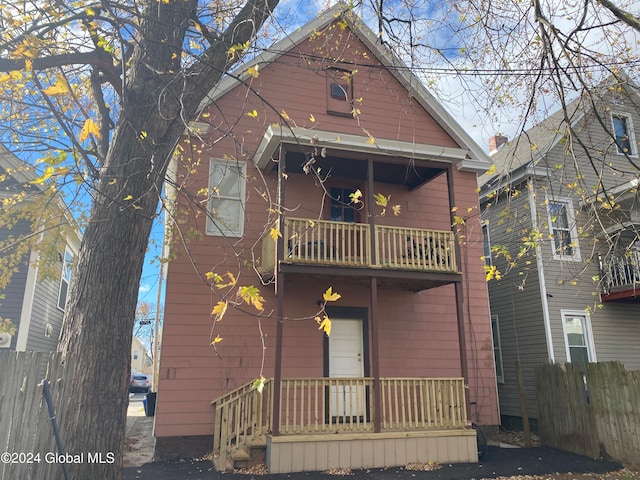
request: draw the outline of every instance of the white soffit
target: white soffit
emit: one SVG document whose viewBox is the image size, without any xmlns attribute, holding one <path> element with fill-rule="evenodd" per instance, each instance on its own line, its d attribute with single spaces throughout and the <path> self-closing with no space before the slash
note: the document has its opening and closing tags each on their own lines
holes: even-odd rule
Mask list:
<svg viewBox="0 0 640 480">
<path fill-rule="evenodd" d="M 372 143 L 371 137 L 339 133 L 298 127 L 292 128 L 270 125 L 266 131 L 253 159 L 254 163 L 261 169 L 267 168 L 274 154 L 280 143 L 304 146 L 324 147 L 343 151 L 426 160 L 434 160 L 453 163 L 468 161 L 468 150 L 456 148 L 414 143 L 402 141 L 376 138 Z"/>
</svg>

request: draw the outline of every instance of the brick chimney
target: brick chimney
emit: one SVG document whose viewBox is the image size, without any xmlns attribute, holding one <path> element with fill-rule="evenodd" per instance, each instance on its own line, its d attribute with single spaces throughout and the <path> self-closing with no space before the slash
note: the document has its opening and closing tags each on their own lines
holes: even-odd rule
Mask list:
<svg viewBox="0 0 640 480">
<path fill-rule="evenodd" d="M 494 152 L 500 148 L 500 147 L 508 142 L 508 138 L 505 136 L 499 135 L 495 135 L 489 138 L 489 152 L 490 154 Z"/>
</svg>

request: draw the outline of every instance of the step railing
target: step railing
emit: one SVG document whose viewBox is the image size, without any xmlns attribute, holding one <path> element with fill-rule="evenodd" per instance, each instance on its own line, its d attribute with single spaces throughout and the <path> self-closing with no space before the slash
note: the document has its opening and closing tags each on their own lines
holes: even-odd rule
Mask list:
<svg viewBox="0 0 640 480">
<path fill-rule="evenodd" d="M 271 429 L 272 421 L 272 413 L 273 383 L 271 379 L 265 382 L 262 393 L 253 387 L 253 382 L 246 384 L 211 403 L 215 406 L 214 444 L 214 454 L 218 454 L 220 465 L 225 469 L 230 455 L 234 449 L 241 449 L 249 446 L 254 443 L 262 440 Z"/>
</svg>

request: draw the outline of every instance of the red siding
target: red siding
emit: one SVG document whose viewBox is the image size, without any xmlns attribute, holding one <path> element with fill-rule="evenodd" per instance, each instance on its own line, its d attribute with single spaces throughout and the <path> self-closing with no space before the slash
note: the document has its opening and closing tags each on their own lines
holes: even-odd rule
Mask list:
<svg viewBox="0 0 640 480">
<path fill-rule="evenodd" d="M 216 140 L 233 126 L 232 135 L 209 147 L 194 139 L 186 148 L 191 158 L 202 160 L 187 176 L 183 170 L 179 179 L 192 193 L 207 186 L 209 158 L 233 157 L 247 163 L 247 190 L 245 239 L 223 239 L 204 235 L 204 216 L 190 216 L 181 231 L 191 228 L 202 235 L 190 238 L 186 248 L 178 242 L 173 249 L 175 256 L 168 270 L 159 393 L 154 431 L 157 436 L 208 435 L 213 433 L 213 411 L 209 401 L 261 375 L 273 376 L 276 304 L 273 285 L 261 286 L 266 308 L 260 315 L 251 307 L 229 309 L 222 321 L 214 325 L 210 312 L 225 291 L 208 287 L 201 277 L 207 271 L 239 273 L 239 284 L 260 286 L 259 279 L 246 262 L 261 255 L 261 237 L 270 207 L 261 194 L 268 189 L 275 200 L 275 174 L 263 180 L 250 161 L 267 125 L 279 121 L 275 112 L 285 111 L 294 125 L 359 135 L 369 132 L 375 137 L 454 147 L 456 143 L 407 93 L 388 71 L 374 66 L 375 58 L 344 31 L 333 29 L 333 38 L 321 47 L 322 39 L 302 44 L 297 56 L 288 56 L 260 69 L 260 75 L 250 83 L 270 105 L 240 86 L 210 107 L 208 120 L 215 126 L 205 140 Z M 379 295 L 381 376 L 461 376 L 454 286 L 446 286 L 416 294 L 400 290 L 380 290 Z M 475 173 L 454 171 L 455 195 L 459 214 L 468 216 L 459 260 L 464 274 L 464 307 L 472 402 L 476 402 L 483 423 L 498 424 L 487 293 L 481 261 L 482 247 Z M 326 278 L 285 283 L 286 307 L 283 376 L 323 376 L 323 336 L 312 317 L 324 290 L 331 286 L 343 296 L 336 306 L 369 307 L 369 289 Z M 450 220 L 446 175 L 412 191 L 382 183 L 375 188 L 403 207 L 401 216 L 384 218 L 385 224 L 449 230 Z M 347 43 L 351 46 L 343 51 L 345 59 L 355 61 L 358 72 L 354 76 L 355 98 L 362 97 L 359 120 L 326 114 L 326 83 L 323 62 L 309 60 L 304 54 L 318 54 Z M 319 215 L 322 191 L 309 176 L 290 175 L 286 183 L 286 197 L 291 216 L 313 218 Z M 208 342 L 212 331 L 224 338 L 215 352 Z M 266 347 L 263 372 L 261 329 Z M 245 114 L 256 109 L 257 119 Z"/>
</svg>

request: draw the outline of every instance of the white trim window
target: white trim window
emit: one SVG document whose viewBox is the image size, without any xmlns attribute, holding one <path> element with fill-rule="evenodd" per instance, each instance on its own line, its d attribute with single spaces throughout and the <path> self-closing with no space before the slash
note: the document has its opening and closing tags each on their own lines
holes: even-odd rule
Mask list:
<svg viewBox="0 0 640 480">
<path fill-rule="evenodd" d="M 565 343 L 567 361 L 579 365 L 582 369 L 586 369 L 586 364 L 592 362 L 596 362 L 595 348 L 592 335 L 590 317 L 586 312 L 581 311 L 561 310 L 563 331 Z"/>
<path fill-rule="evenodd" d="M 549 224 L 549 230 L 552 236 L 553 256 L 555 260 L 565 260 L 580 261 L 580 253 L 578 243 L 578 238 L 572 201 L 569 198 L 547 199 L 547 208 Z"/>
<path fill-rule="evenodd" d="M 246 166 L 245 162 L 230 161 L 218 159 L 210 159 L 208 212 L 206 224 L 206 234 L 215 236 L 242 237 L 244 233 L 246 174 Z"/>
<path fill-rule="evenodd" d="M 622 113 L 613 113 L 612 118 L 613 133 L 615 140 L 617 153 L 621 155 L 627 154 L 634 157 L 637 153 L 635 142 L 635 136 L 633 130 L 632 121 L 630 116 Z"/>
<path fill-rule="evenodd" d="M 492 266 L 491 247 L 489 226 L 489 222 L 482 222 L 481 227 L 482 234 L 483 240 L 483 254 L 485 266 Z"/>
<path fill-rule="evenodd" d="M 65 312 L 71 280 L 73 257 L 72 253 L 66 248 L 62 258 L 61 275 L 57 306 L 61 310 Z"/>
<path fill-rule="evenodd" d="M 498 383 L 504 383 L 504 375 L 502 355 L 500 336 L 498 317 L 497 315 L 491 315 L 491 320 L 492 336 L 494 356 L 496 379 Z"/>
</svg>

